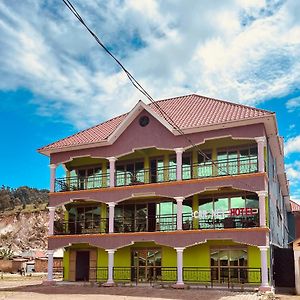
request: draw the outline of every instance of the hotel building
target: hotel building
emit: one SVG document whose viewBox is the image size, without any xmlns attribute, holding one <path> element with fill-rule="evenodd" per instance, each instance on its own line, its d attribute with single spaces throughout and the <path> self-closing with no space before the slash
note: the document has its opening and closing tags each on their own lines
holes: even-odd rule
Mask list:
<svg viewBox="0 0 300 300">
<path fill-rule="evenodd" d="M 283 161 L 283 142 L 278 133 L 275 113 L 256 108 L 214 99 L 193 94 L 159 101 L 147 105 L 140 100 L 131 111 L 37 150 L 50 158 L 50 181 L 48 257 L 48 279 L 53 281 L 53 251 L 59 248 L 64 248 L 64 265 L 63 278 L 67 281 L 96 281 L 108 286 L 120 283 L 168 283 L 178 288 L 193 284 L 212 286 L 253 285 L 267 291 L 272 285 L 272 247 L 287 247 L 288 240 L 287 215 L 289 208 L 289 191 Z M 56 179 L 56 170 L 61 164 L 65 170 L 65 177 Z M 63 208 L 64 218 L 57 218 L 54 211 Z M 174 129 L 174 122 L 181 130 Z"/>
</svg>

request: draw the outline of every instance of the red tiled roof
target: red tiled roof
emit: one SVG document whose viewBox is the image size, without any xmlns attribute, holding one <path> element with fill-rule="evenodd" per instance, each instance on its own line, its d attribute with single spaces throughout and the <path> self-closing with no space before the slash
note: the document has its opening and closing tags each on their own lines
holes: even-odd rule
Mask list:
<svg viewBox="0 0 300 300">
<path fill-rule="evenodd" d="M 300 204 L 297 203 L 291 200 L 290 199 L 291 209 L 292 212 L 300 211 Z"/>
<path fill-rule="evenodd" d="M 203 126 L 213 125 L 242 120 L 266 116 L 272 114 L 271 112 L 243 105 L 192 94 L 190 95 L 173 98 L 157 101 L 156 102 L 160 107 L 175 123 L 180 129 L 195 128 Z M 114 118 L 90 128 L 79 132 L 73 135 L 48 145 L 38 150 L 40 151 L 53 150 L 62 148 L 82 145 L 104 141 L 111 135 L 121 122 L 125 119 L 128 113 Z M 161 116 L 163 116 L 158 109 L 151 103 L 149 105 L 151 109 Z"/>
</svg>

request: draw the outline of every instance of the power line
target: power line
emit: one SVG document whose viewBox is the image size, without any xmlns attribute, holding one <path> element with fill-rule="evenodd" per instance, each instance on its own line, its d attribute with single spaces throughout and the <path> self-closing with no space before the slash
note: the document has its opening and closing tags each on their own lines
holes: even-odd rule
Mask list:
<svg viewBox="0 0 300 300">
<path fill-rule="evenodd" d="M 134 87 L 142 93 L 154 106 L 158 110 L 162 116 L 168 123 L 172 125 L 175 130 L 186 139 L 186 140 L 192 147 L 196 149 L 199 154 L 204 158 L 210 161 L 210 159 L 212 164 L 220 171 L 225 175 L 234 177 L 233 176 L 216 164 L 214 160 L 209 158 L 206 153 L 201 150 L 198 145 L 195 144 L 183 131 L 176 123 L 159 105 L 152 97 L 134 77 L 124 66 L 112 53 L 100 40 L 97 36 L 89 27 L 85 22 L 76 9 L 69 0 L 62 0 L 64 3 L 79 21 L 83 25 L 96 41 L 104 50 L 120 67 L 125 73 Z M 244 182 L 242 183 L 251 188 L 251 186 Z"/>
</svg>

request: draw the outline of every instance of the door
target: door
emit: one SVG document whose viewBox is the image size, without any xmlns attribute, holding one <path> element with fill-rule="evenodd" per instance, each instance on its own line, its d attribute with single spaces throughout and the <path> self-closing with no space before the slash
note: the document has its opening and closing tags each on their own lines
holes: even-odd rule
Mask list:
<svg viewBox="0 0 300 300">
<path fill-rule="evenodd" d="M 146 282 L 152 282 L 158 280 L 161 275 L 161 250 L 158 248 L 148 249 L 150 248 L 143 248 L 141 249 L 136 249 L 132 250 L 131 256 L 132 276 L 131 280 L 139 283 Z"/>
<path fill-rule="evenodd" d="M 77 251 L 76 254 L 76 281 L 89 281 L 89 271 L 90 267 L 89 263 L 90 259 L 90 252 L 88 251 Z"/>
</svg>

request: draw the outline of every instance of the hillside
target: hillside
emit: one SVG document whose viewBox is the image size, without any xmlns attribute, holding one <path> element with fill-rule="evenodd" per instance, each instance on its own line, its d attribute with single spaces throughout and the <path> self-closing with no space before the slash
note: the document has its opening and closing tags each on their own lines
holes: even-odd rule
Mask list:
<svg viewBox="0 0 300 300">
<path fill-rule="evenodd" d="M 11 249 L 16 254 L 25 251 L 36 249 L 43 250 L 47 248 L 48 209 L 47 211 L 48 199 L 48 190 L 40 190 L 24 186 L 14 189 L 2 186 L 0 193 L 0 248 Z"/>
</svg>

